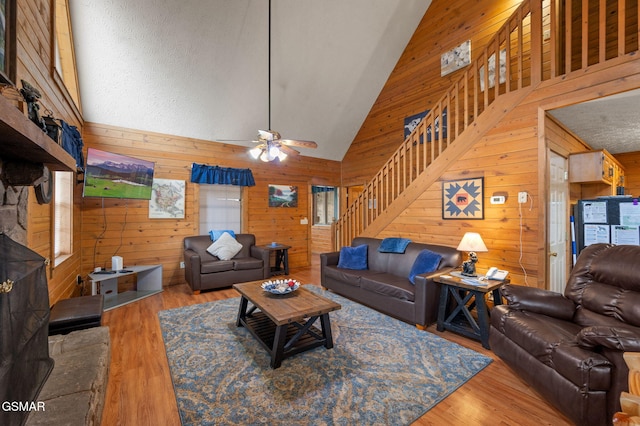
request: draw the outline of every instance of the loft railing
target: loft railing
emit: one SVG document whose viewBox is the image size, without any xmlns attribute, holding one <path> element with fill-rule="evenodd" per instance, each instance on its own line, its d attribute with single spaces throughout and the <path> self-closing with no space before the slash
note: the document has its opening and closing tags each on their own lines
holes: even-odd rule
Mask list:
<svg viewBox="0 0 640 426">
<path fill-rule="evenodd" d="M 638 2 L 629 0 L 525 0 L 454 83 L 437 102 L 414 130 L 366 185 L 363 191 L 349 206 L 335 225 L 335 238 L 336 248 L 347 245 L 390 207 L 429 165 L 464 134 L 477 140 L 482 134 L 469 135 L 477 118 L 502 95 L 528 87 L 534 87 L 540 82 L 561 76 L 638 50 L 639 29 L 638 22 Z"/>
</svg>

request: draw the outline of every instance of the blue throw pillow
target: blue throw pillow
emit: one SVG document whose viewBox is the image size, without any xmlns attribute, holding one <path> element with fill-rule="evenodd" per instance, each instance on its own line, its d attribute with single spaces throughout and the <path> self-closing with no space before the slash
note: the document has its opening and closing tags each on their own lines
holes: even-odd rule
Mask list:
<svg viewBox="0 0 640 426">
<path fill-rule="evenodd" d="M 236 238 L 235 232 L 232 230 L 210 230 L 209 233 L 212 241 L 214 241 L 218 240 L 223 233 L 228 233 L 234 238 Z"/>
<path fill-rule="evenodd" d="M 368 245 L 364 244 L 356 247 L 345 247 L 341 248 L 339 257 L 338 268 L 357 270 L 364 270 L 368 269 L 367 255 L 368 251 Z"/>
<path fill-rule="evenodd" d="M 411 283 L 415 285 L 415 277 L 420 274 L 436 271 L 443 256 L 439 254 L 426 249 L 423 249 L 418 255 L 415 260 L 408 277 Z"/>
</svg>

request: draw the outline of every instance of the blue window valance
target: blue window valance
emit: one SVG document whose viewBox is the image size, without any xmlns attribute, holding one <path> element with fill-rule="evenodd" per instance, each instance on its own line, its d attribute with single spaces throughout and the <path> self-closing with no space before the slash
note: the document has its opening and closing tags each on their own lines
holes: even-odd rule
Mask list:
<svg viewBox="0 0 640 426">
<path fill-rule="evenodd" d="M 192 164 L 191 182 L 197 183 L 214 184 L 234 185 L 241 186 L 255 186 L 255 182 L 252 173 L 250 169 L 240 169 L 215 166 L 211 166 L 194 163 Z"/>
</svg>

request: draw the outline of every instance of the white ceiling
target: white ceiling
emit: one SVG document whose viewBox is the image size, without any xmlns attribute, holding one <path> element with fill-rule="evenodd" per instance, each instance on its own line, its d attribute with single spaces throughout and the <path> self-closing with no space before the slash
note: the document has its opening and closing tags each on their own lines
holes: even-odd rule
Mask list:
<svg viewBox="0 0 640 426">
<path fill-rule="evenodd" d="M 70 7 L 84 119 L 88 121 L 129 128 L 214 141 L 225 139 L 253 140 L 258 130 L 268 128 L 268 0 L 73 0 Z M 272 102 L 271 127 L 281 133 L 283 138 L 314 140 L 319 144 L 317 149 L 300 149 L 303 155 L 341 161 L 431 1 L 427 0 L 272 0 Z"/>
<path fill-rule="evenodd" d="M 613 154 L 640 151 L 640 90 L 634 90 L 555 110 L 549 112 L 574 133 L 595 150 L 606 149 Z"/>
</svg>

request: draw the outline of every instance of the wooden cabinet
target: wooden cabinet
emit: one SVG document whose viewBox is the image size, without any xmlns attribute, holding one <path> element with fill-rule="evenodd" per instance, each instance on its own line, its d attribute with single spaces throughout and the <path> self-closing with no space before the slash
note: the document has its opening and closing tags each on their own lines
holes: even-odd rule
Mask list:
<svg viewBox="0 0 640 426">
<path fill-rule="evenodd" d="M 582 198 L 590 198 L 598 196 L 603 196 L 618 195 L 618 187 L 624 187 L 624 170 L 622 166 L 610 153 L 603 149 L 602 150 L 571 154 L 569 157 L 569 182 L 582 184 Z"/>
</svg>

